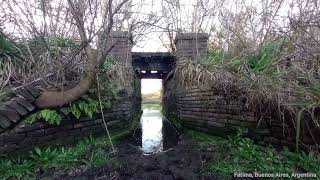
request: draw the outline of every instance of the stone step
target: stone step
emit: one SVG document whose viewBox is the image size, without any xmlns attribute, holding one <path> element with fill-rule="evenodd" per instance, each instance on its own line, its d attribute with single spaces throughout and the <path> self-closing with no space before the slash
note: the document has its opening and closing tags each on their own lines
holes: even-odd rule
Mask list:
<svg viewBox="0 0 320 180">
<path fill-rule="evenodd" d="M 35 98 L 26 88 L 20 88 L 15 91 L 16 94 L 21 96 L 28 100 L 28 101 L 32 102 L 36 99 Z"/>
<path fill-rule="evenodd" d="M 10 120 L 6 117 L 0 114 L 0 126 L 2 129 L 6 129 L 7 128 L 11 125 Z"/>
<path fill-rule="evenodd" d="M 17 98 L 13 100 L 15 101 L 19 104 L 21 105 L 29 111 L 33 111 L 35 108 L 35 106 L 34 106 L 29 102 L 25 99 L 23 98 Z"/>
<path fill-rule="evenodd" d="M 41 93 L 40 90 L 31 85 L 28 85 L 25 87 L 26 91 L 27 89 L 29 93 L 35 98 L 39 97 Z"/>
<path fill-rule="evenodd" d="M 28 114 L 28 110 L 23 107 L 23 106 L 19 104 L 15 101 L 10 101 L 7 106 L 8 107 L 17 111 L 19 115 L 23 116 L 27 114 Z"/>
<path fill-rule="evenodd" d="M 15 110 L 4 107 L 1 107 L 0 110 L 0 114 L 3 116 L 7 117 L 10 121 L 14 122 L 18 122 L 16 121 L 20 120 L 20 116 L 18 114 Z"/>
</svg>

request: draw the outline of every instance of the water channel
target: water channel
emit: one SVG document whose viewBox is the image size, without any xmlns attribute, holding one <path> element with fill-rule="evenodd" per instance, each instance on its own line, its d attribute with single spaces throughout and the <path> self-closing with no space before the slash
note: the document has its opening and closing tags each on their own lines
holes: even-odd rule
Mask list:
<svg viewBox="0 0 320 180">
<path fill-rule="evenodd" d="M 150 154 L 165 151 L 170 148 L 173 148 L 177 143 L 179 139 L 179 133 L 177 129 L 164 117 L 161 111 L 161 106 L 156 104 L 157 105 L 148 105 L 144 104 L 142 107 L 143 113 L 140 120 L 141 126 L 141 142 L 140 146 L 144 154 Z"/>
</svg>

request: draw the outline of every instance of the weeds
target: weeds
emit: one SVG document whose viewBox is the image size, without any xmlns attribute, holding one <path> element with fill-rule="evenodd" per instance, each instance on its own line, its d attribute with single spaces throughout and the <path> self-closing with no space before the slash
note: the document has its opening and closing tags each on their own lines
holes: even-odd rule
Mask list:
<svg viewBox="0 0 320 180">
<path fill-rule="evenodd" d="M 255 144 L 251 139 L 242 137 L 242 133 L 232 136 L 227 139 L 193 131 L 186 132 L 195 140 L 199 143 L 201 149 L 214 149 L 216 156 L 208 162 L 208 166 L 207 167 L 209 171 L 229 177 L 235 172 L 245 172 L 252 173 L 254 172 L 265 173 L 277 172 L 290 173 L 296 172 L 305 173 L 303 172 L 316 173 L 318 177 L 320 174 L 320 169 L 319 165 L 320 157 L 312 153 L 307 154 L 304 152 L 292 152 L 285 148 L 282 152 L 278 152 L 271 147 L 265 147 Z"/>
<path fill-rule="evenodd" d="M 22 160 L 20 159 L 11 159 L 9 158 L 0 160 L 0 179 L 34 179 L 38 170 L 46 171 L 51 168 L 62 169 L 67 170 L 78 166 L 85 165 L 91 167 L 99 167 L 109 163 L 114 163 L 115 160 L 112 157 L 110 153 L 109 141 L 106 137 L 102 137 L 94 138 L 93 136 L 89 136 L 78 142 L 75 146 L 67 147 L 60 147 L 52 148 L 54 147 L 40 148 L 36 147 L 30 153 L 27 159 Z M 127 131 L 120 131 L 122 132 L 113 133 L 112 136 L 113 141 L 117 141 L 130 133 Z"/>
<path fill-rule="evenodd" d="M 163 114 L 167 115 L 168 121 L 174 125 L 179 131 L 183 131 L 183 121 L 181 121 L 181 120 L 176 114 L 172 113 L 167 113 L 163 111 Z"/>
<path fill-rule="evenodd" d="M 0 75 L 0 90 L 7 84 L 9 83 L 11 76 L 15 75 L 17 72 L 21 72 L 22 69 L 20 64 L 24 63 L 23 62 L 20 57 L 20 53 L 17 47 L 10 41 L 4 36 L 0 33 L 0 70 L 1 68 Z"/>
</svg>

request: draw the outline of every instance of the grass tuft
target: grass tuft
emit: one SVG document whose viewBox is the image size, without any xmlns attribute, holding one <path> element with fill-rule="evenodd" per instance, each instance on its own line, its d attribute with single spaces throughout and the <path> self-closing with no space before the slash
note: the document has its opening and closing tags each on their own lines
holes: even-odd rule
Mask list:
<svg viewBox="0 0 320 180">
<path fill-rule="evenodd" d="M 243 172 L 252 173 L 256 172 L 261 173 L 272 173 L 276 172 L 285 173 L 303 173 L 307 172 L 312 173 L 316 173 L 318 178 L 320 175 L 320 168 L 319 166 L 320 156 L 316 155 L 311 152 L 308 154 L 304 152 L 292 152 L 285 148 L 282 152 L 278 152 L 274 149 L 270 147 L 265 147 L 255 144 L 251 139 L 242 137 L 242 133 L 241 132 L 234 136 L 232 136 L 227 139 L 198 132 L 189 130 L 187 133 L 190 137 L 198 143 L 201 151 L 211 150 L 214 156 L 208 163 L 207 170 L 211 172 L 220 174 L 226 177 L 230 177 L 235 172 Z"/>
<path fill-rule="evenodd" d="M 107 136 L 103 137 L 97 137 L 89 136 L 80 141 L 74 146 L 50 147 L 44 148 L 40 148 L 36 147 L 34 150 L 30 151 L 29 157 L 24 159 L 16 158 L 8 158 L 0 160 L 0 179 L 35 179 L 36 175 L 39 170 L 46 172 L 48 170 L 53 168 L 63 170 L 69 170 L 76 167 L 84 165 L 90 167 L 100 167 L 106 165 L 106 164 L 117 163 L 115 159 L 112 158 L 111 151 L 110 142 Z M 121 131 L 112 134 L 112 140 L 116 142 L 130 133 L 127 131 Z"/>
</svg>

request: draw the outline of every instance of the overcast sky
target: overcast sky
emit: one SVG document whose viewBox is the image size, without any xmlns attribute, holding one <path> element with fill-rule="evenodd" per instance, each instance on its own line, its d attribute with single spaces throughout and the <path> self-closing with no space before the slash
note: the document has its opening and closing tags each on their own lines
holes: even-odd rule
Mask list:
<svg viewBox="0 0 320 180">
<path fill-rule="evenodd" d="M 141 82 L 141 93 L 144 94 L 148 94 L 156 92 L 161 91 L 162 87 L 162 80 L 158 79 L 142 79 Z"/>
</svg>

